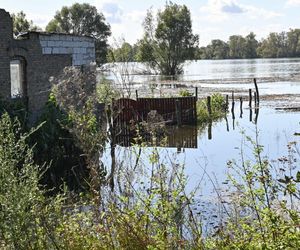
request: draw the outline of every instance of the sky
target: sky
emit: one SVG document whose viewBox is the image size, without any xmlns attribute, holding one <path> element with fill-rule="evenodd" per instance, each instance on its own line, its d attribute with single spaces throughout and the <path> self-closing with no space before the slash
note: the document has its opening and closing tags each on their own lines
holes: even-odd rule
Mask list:
<svg viewBox="0 0 300 250">
<path fill-rule="evenodd" d="M 200 39 L 200 46 L 206 46 L 213 39 L 220 39 L 227 41 L 230 35 L 248 35 L 252 30 L 257 36 L 257 40 L 267 36 L 271 32 L 276 32 L 287 31 L 291 28 L 300 28 L 300 0 L 188 0 L 184 1 L 180 0 L 173 0 L 172 3 L 185 4 L 191 12 L 192 23 L 194 33 L 199 35 Z M 0 0 L 0 8 L 4 8 L 11 13 L 16 13 L 20 11 L 24 11 L 28 18 L 41 28 L 45 28 L 47 24 L 53 17 L 56 11 L 61 9 L 64 6 L 69 6 L 76 2 L 83 3 L 89 3 L 97 7 L 98 11 L 103 13 L 107 21 L 111 26 L 112 35 L 110 39 L 111 43 L 123 38 L 128 42 L 132 44 L 142 37 L 143 33 L 142 23 L 146 14 L 147 9 L 152 8 L 155 12 L 164 8 L 166 1 L 164 0 L 92 0 L 53 0 L 49 1 L 33 0 Z"/>
</svg>

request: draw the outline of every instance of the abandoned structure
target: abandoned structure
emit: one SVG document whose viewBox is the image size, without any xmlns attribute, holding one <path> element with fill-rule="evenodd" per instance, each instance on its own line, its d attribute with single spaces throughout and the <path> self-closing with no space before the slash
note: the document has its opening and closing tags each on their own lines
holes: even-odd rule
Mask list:
<svg viewBox="0 0 300 250">
<path fill-rule="evenodd" d="M 25 98 L 28 110 L 32 117 L 36 117 L 43 107 L 47 100 L 51 86 L 49 80 L 50 76 L 56 76 L 60 74 L 66 66 L 77 66 L 86 65 L 95 61 L 95 45 L 93 37 L 54 33 L 36 32 L 29 32 L 21 35 L 15 40 L 13 36 L 13 25 L 11 15 L 3 9 L 0 9 L 0 98 L 8 99 L 13 98 Z"/>
</svg>

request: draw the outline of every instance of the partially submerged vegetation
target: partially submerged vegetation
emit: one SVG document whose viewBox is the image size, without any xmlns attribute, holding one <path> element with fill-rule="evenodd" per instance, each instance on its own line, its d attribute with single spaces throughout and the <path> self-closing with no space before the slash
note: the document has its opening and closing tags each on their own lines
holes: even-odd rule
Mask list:
<svg viewBox="0 0 300 250">
<path fill-rule="evenodd" d="M 218 93 L 211 95 L 211 106 L 212 107 L 208 108 L 208 103 L 207 99 L 203 99 L 198 101 L 197 104 L 197 114 L 198 122 L 201 124 L 206 124 L 212 121 L 215 121 L 222 118 L 226 116 L 227 109 L 226 104 L 226 102 L 224 96 Z M 210 114 L 209 109 L 211 109 L 211 113 Z"/>
<path fill-rule="evenodd" d="M 230 172 L 229 179 L 230 191 L 218 195 L 222 213 L 219 224 L 209 232 L 204 233 L 201 212 L 195 212 L 193 203 L 196 192 L 186 193 L 187 178 L 184 173 L 185 165 L 172 160 L 160 159 L 160 149 L 154 147 L 148 158 L 152 171 L 145 171 L 142 161 L 133 167 L 129 162 L 118 167 L 117 188 L 113 193 L 103 182 L 97 193 L 91 190 L 76 194 L 61 186 L 59 194 L 47 195 L 48 189 L 40 184 L 42 175 L 48 166 L 35 164 L 32 150 L 25 142 L 36 130 L 26 133 L 21 132 L 20 122 L 4 113 L 0 120 L 0 166 L 0 196 L 1 208 L 0 212 L 1 224 L 0 246 L 4 249 L 298 249 L 300 245 L 298 205 L 300 201 L 300 172 L 296 170 L 299 154 L 295 143 L 288 144 L 290 157 L 279 159 L 278 166 L 282 173 L 274 172 L 275 164 L 262 157 L 262 146 L 255 140 L 244 136 L 253 148 L 253 159 L 249 160 L 242 154 L 241 161 L 230 161 L 228 165 Z"/>
<path fill-rule="evenodd" d="M 241 160 L 228 162 L 229 175 L 228 180 L 229 190 L 224 193 L 216 190 L 221 214 L 218 224 L 204 232 L 203 211 L 195 209 L 195 200 L 198 190 L 187 193 L 186 187 L 188 178 L 185 174 L 186 164 L 172 157 L 161 158 L 161 149 L 154 145 L 148 155 L 147 164 L 139 160 L 140 152 L 146 144 L 133 144 L 130 150 L 138 158 L 133 164 L 125 154 L 121 161 L 115 161 L 113 170 L 103 165 L 99 157 L 110 135 L 102 127 L 95 108 L 99 100 L 105 100 L 108 104 L 116 93 L 104 84 L 96 93 L 95 85 L 90 85 L 95 79 L 92 72 L 70 68 L 60 78 L 52 80 L 56 83 L 44 113 L 36 128 L 29 130 L 18 121 L 18 116 L 12 111 L 10 117 L 7 112 L 8 108 L 1 108 L 0 131 L 0 204 L 0 246 L 4 249 L 296 249 L 300 247 L 299 232 L 300 172 L 296 169 L 299 158 L 299 152 L 296 143 L 289 143 L 289 155 L 280 159 L 276 164 L 263 157 L 263 148 L 258 141 L 245 136 L 245 140 L 253 149 L 253 155 L 248 160 L 241 149 Z M 211 97 L 211 115 L 208 111 L 206 99 L 198 102 L 198 112 L 203 118 L 202 122 L 210 122 L 224 115 L 225 102 L 223 96 L 218 94 Z M 64 165 L 71 167 L 66 176 L 59 172 Z M 148 126 L 149 132 L 153 137 L 157 136 L 156 127 Z M 69 180 L 76 179 L 79 188 Z M 181 96 L 189 95 L 188 91 L 182 91 Z M 110 184 L 115 181 L 115 188 Z"/>
</svg>

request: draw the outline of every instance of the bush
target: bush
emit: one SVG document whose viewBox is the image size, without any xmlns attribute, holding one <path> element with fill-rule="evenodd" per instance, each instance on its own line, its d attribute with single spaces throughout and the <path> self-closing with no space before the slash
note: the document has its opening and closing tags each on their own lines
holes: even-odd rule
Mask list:
<svg viewBox="0 0 300 250">
<path fill-rule="evenodd" d="M 179 91 L 179 95 L 183 97 L 190 97 L 194 95 L 186 89 L 183 89 Z"/>
<path fill-rule="evenodd" d="M 20 123 L 16 120 L 11 120 L 6 112 L 0 119 L 0 200 L 0 246 L 3 245 L 8 249 L 37 249 L 39 245 L 48 240 L 46 230 L 41 225 L 44 221 L 43 217 L 47 216 L 45 208 L 46 200 L 44 196 L 44 192 L 39 185 L 41 167 L 34 164 L 32 150 L 26 145 L 25 141 L 29 135 L 20 133 Z"/>
<path fill-rule="evenodd" d="M 225 99 L 222 95 L 217 93 L 218 94 L 213 94 L 211 97 L 211 105 L 212 113 L 213 114 L 209 115 L 207 107 L 207 100 L 205 99 L 197 101 L 197 117 L 199 122 L 201 123 L 205 123 L 222 118 L 226 113 L 226 104 Z"/>
</svg>

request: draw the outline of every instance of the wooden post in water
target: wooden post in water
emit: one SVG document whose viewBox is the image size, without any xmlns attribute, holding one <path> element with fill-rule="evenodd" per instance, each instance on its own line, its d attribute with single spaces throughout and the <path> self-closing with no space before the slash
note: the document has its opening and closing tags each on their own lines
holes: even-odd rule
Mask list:
<svg viewBox="0 0 300 250">
<path fill-rule="evenodd" d="M 208 140 L 211 140 L 212 138 L 212 121 L 211 118 L 208 124 Z"/>
<path fill-rule="evenodd" d="M 255 106 L 254 106 L 256 110 L 257 104 L 257 94 L 258 93 L 254 92 L 254 100 Z"/>
<path fill-rule="evenodd" d="M 177 99 L 175 102 L 176 118 L 177 122 L 177 126 L 181 126 L 182 125 L 181 116 L 181 104 L 179 100 Z"/>
<path fill-rule="evenodd" d="M 227 115 L 225 115 L 226 127 L 226 129 L 229 133 L 229 125 L 227 117 Z"/>
<path fill-rule="evenodd" d="M 135 91 L 136 96 L 136 100 L 138 100 L 138 90 Z"/>
<path fill-rule="evenodd" d="M 232 106 L 231 110 L 232 114 L 233 126 L 233 131 L 235 128 L 235 115 L 234 110 L 235 104 L 234 97 L 234 93 L 232 90 Z"/>
<path fill-rule="evenodd" d="M 242 118 L 243 112 L 243 106 L 242 108 L 243 103 L 243 99 L 244 98 L 240 97 L 240 118 Z"/>
<path fill-rule="evenodd" d="M 249 89 L 249 106 L 251 110 L 252 104 L 252 91 L 253 90 Z"/>
<path fill-rule="evenodd" d="M 226 95 L 226 104 L 225 111 L 228 111 L 229 109 L 229 95 Z"/>
<path fill-rule="evenodd" d="M 259 108 L 256 108 L 255 111 L 255 121 L 254 119 L 255 123 L 256 125 L 258 121 L 259 112 Z"/>
<path fill-rule="evenodd" d="M 256 88 L 257 101 L 258 106 L 259 104 L 259 92 L 256 80 L 256 78 L 252 79 L 254 80 L 255 90 Z"/>
<path fill-rule="evenodd" d="M 211 105 L 211 97 L 209 96 L 207 96 L 207 108 L 209 116 L 211 116 L 212 112 Z"/>
<path fill-rule="evenodd" d="M 235 100 L 234 99 L 234 93 L 232 90 L 232 105 L 231 112 L 234 113 Z"/>
</svg>

